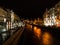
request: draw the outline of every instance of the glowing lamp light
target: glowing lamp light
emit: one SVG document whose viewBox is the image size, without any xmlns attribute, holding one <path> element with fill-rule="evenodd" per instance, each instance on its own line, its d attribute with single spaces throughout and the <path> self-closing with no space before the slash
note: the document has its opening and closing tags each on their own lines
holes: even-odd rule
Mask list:
<svg viewBox="0 0 60 45">
<path fill-rule="evenodd" d="M 4 22 L 6 22 L 6 18 L 4 18 Z"/>
</svg>

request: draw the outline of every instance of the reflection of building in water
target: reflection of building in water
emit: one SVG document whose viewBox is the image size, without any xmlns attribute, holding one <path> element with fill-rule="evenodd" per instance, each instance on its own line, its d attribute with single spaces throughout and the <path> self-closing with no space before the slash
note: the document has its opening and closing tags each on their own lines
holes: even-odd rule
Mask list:
<svg viewBox="0 0 60 45">
<path fill-rule="evenodd" d="M 41 33 L 42 33 L 40 28 L 38 28 L 34 26 L 34 35 L 38 37 L 39 40 L 41 37 Z"/>
<path fill-rule="evenodd" d="M 42 44 L 45 45 L 52 45 L 52 37 L 48 32 L 44 32 L 43 36 L 42 37 Z"/>
<path fill-rule="evenodd" d="M 57 4 L 52 8 L 48 10 L 46 8 L 46 12 L 45 12 L 43 17 L 44 19 L 44 25 L 47 26 L 59 26 L 60 24 L 60 2 Z"/>
</svg>

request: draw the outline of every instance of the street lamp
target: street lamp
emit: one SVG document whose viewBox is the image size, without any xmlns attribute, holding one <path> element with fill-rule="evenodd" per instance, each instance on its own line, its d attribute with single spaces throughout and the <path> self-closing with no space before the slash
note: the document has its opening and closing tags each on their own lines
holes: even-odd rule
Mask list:
<svg viewBox="0 0 60 45">
<path fill-rule="evenodd" d="M 4 23 L 6 23 L 6 18 L 4 18 Z"/>
</svg>

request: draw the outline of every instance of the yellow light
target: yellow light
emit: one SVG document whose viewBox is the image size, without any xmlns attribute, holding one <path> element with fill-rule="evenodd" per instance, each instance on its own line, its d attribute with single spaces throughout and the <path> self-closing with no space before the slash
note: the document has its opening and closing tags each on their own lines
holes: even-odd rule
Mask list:
<svg viewBox="0 0 60 45">
<path fill-rule="evenodd" d="M 38 27 L 34 27 L 34 30 L 38 29 L 36 28 Z"/>
<path fill-rule="evenodd" d="M 52 36 L 47 32 L 45 32 L 42 37 L 43 39 L 42 38 L 43 45 L 51 45 L 52 40 Z"/>
<path fill-rule="evenodd" d="M 41 29 L 36 27 L 34 27 L 34 32 L 35 36 L 37 36 L 40 40 L 41 33 Z"/>
<path fill-rule="evenodd" d="M 40 38 L 41 34 L 41 29 L 38 28 L 36 31 L 37 37 Z"/>
</svg>

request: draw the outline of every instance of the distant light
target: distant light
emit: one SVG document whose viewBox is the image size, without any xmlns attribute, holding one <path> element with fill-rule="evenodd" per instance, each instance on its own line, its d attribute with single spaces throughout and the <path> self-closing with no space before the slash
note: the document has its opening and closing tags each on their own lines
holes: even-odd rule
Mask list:
<svg viewBox="0 0 60 45">
<path fill-rule="evenodd" d="M 38 27 L 34 27 L 34 30 L 38 29 L 36 28 Z"/>
<path fill-rule="evenodd" d="M 2 31 L 6 31 L 5 27 Z"/>
<path fill-rule="evenodd" d="M 6 22 L 6 18 L 4 18 L 4 22 Z"/>
<path fill-rule="evenodd" d="M 43 25 L 48 26 L 51 24 L 46 23 Z"/>
</svg>

